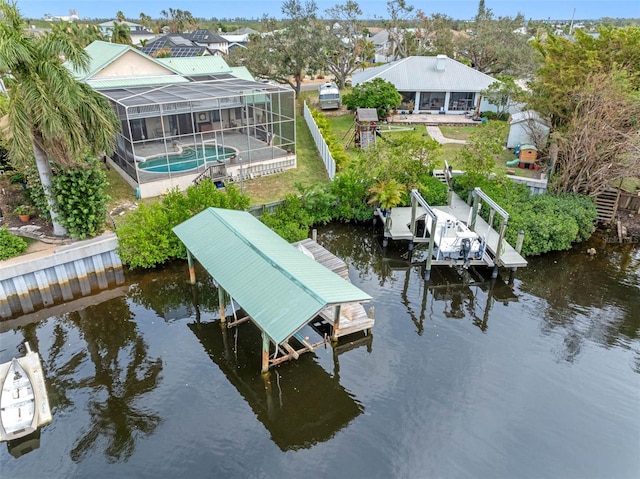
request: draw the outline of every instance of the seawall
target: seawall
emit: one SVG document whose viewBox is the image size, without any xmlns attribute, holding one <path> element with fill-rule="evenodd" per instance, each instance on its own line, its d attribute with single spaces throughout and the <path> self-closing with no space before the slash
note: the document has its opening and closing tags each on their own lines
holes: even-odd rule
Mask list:
<svg viewBox="0 0 640 479">
<path fill-rule="evenodd" d="M 124 274 L 122 264 L 116 250 L 118 243 L 116 235 L 112 233 L 95 238 L 11 259 L 0 263 L 0 319 L 11 318 L 62 302 L 68 301 L 124 283 Z"/>
</svg>

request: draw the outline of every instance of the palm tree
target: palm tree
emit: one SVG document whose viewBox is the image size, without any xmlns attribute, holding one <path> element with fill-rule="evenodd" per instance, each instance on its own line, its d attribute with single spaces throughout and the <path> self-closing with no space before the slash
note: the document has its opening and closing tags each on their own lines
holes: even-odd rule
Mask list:
<svg viewBox="0 0 640 479">
<path fill-rule="evenodd" d="M 89 153 L 95 155 L 112 152 L 115 136 L 119 129 L 119 122 L 107 99 L 86 85 L 75 80 L 71 72 L 62 63 L 63 57 L 76 69 L 86 69 L 89 59 L 87 54 L 70 35 L 58 31 L 42 37 L 31 35 L 15 4 L 2 1 L 0 5 L 0 75 L 4 76 L 9 95 L 8 114 L 0 120 L 0 127 L 12 162 L 18 166 L 31 164 L 34 159 L 47 200 L 55 236 L 66 236 L 66 230 L 60 222 L 56 212 L 56 198 L 51 194 L 52 162 L 62 168 L 78 161 Z"/>
<path fill-rule="evenodd" d="M 130 27 L 126 23 L 122 23 L 118 21 L 115 21 L 112 30 L 111 39 L 111 43 L 123 44 L 130 45 L 132 44 L 131 33 Z"/>
<path fill-rule="evenodd" d="M 399 205 L 402 201 L 403 193 L 407 190 L 404 186 L 394 179 L 389 179 L 385 180 L 380 180 L 369 189 L 371 196 L 369 200 L 369 204 L 379 203 L 382 210 L 389 210 Z"/>
</svg>

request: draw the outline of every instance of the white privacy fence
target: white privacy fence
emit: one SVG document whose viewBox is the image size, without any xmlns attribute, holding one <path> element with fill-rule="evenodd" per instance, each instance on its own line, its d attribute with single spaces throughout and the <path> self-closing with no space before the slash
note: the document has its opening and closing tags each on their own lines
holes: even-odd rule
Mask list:
<svg viewBox="0 0 640 479">
<path fill-rule="evenodd" d="M 306 102 L 304 102 L 304 117 L 308 127 L 314 139 L 315 143 L 324 163 L 329 176 L 330 180 L 334 179 L 336 171 L 336 166 L 328 147 L 320 131 L 315 122 Z"/>
</svg>

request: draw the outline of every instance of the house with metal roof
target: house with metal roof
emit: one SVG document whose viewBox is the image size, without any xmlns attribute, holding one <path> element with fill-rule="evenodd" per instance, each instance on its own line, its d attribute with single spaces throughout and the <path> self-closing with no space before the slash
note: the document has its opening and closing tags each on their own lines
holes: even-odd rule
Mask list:
<svg viewBox="0 0 640 479">
<path fill-rule="evenodd" d="M 122 129 L 116 139 L 116 148 L 111 161 L 141 198 L 156 196 L 175 187 L 183 189 L 206 176 L 220 183 L 269 174 L 296 167 L 295 144 L 295 92 L 281 86 L 256 82 L 246 68 L 228 66 L 221 56 L 169 58 L 154 58 L 130 46 L 97 41 L 85 48 L 90 58 L 88 70 L 76 70 L 66 63 L 78 80 L 85 82 L 108 98 L 121 121 Z"/>
<path fill-rule="evenodd" d="M 411 113 L 434 113 L 461 114 L 475 109 L 480 100 L 480 111 L 495 111 L 495 106 L 481 99 L 480 92 L 497 80 L 444 55 L 435 56 L 412 56 L 352 74 L 352 82 L 354 86 L 377 78 L 381 78 L 395 85 L 403 98 L 401 109 Z"/>
<path fill-rule="evenodd" d="M 370 296 L 345 279 L 313 259 L 312 255 L 291 245 L 248 212 L 215 208 L 208 208 L 172 229 L 187 249 L 191 281 L 195 282 L 193 259 L 197 260 L 217 282 L 221 299 L 220 305 L 222 322 L 226 320 L 224 295 L 220 291 L 226 291 L 248 315 L 234 322 L 250 320 L 261 330 L 263 338 L 262 371 L 266 372 L 270 366 L 279 364 L 286 359 L 297 358 L 301 352 L 313 350 L 315 346 L 295 335 L 311 321 L 329 308 L 339 323 L 342 305 L 372 300 Z M 303 351 L 297 351 L 288 341 L 294 337 L 304 346 Z M 277 357 L 284 351 L 283 357 Z"/>
</svg>

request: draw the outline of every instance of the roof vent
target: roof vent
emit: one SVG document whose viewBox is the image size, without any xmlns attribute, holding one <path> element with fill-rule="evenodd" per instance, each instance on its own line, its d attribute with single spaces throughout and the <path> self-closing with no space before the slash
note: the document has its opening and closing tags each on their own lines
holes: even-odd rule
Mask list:
<svg viewBox="0 0 640 479">
<path fill-rule="evenodd" d="M 436 71 L 444 71 L 446 63 L 447 57 L 446 55 L 439 54 L 436 58 Z"/>
</svg>

